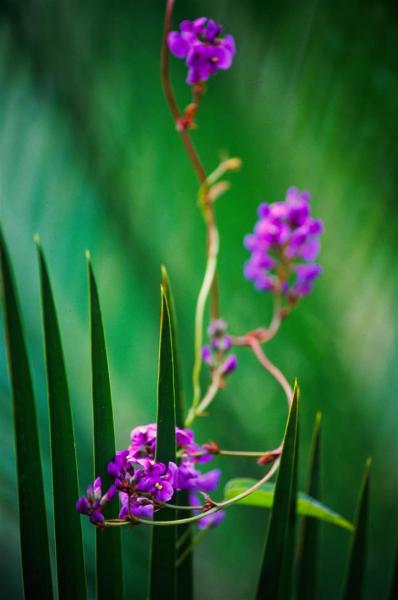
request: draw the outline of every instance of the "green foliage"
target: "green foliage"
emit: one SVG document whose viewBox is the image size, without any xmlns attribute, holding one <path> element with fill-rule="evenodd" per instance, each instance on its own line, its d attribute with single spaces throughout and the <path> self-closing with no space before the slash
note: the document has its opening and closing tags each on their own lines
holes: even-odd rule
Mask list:
<svg viewBox="0 0 398 600">
<path fill-rule="evenodd" d="M 310 496 L 300 491 L 297 495 L 296 510 L 297 514 L 303 516 L 330 523 L 343 528 L 349 531 L 353 531 L 353 526 L 348 520 Z M 262 508 L 273 508 L 275 491 L 276 485 L 272 483 L 266 483 L 250 495 L 237 502 L 237 504 Z M 226 485 L 224 493 L 225 499 L 233 498 L 250 487 L 255 483 L 254 479 L 243 478 L 230 480 Z"/>
<path fill-rule="evenodd" d="M 19 509 L 19 522 L 24 590 L 26 599 L 39 596 L 46 600 L 52 598 L 52 587 L 46 513 L 43 488 L 43 481 L 35 405 L 32 382 L 15 287 L 8 254 L 1 230 L 0 233 L 0 249 L 5 313 L 6 333 L 13 404 L 15 445 L 16 451 Z"/>
<path fill-rule="evenodd" d="M 90 311 L 91 348 L 92 381 L 94 452 L 94 477 L 101 475 L 104 485 L 108 477 L 106 471 L 106 466 L 110 459 L 115 453 L 115 440 L 110 381 L 104 331 L 97 286 L 93 271 L 89 254 L 86 253 L 87 261 L 89 285 Z M 107 600 L 112 597 L 123 598 L 123 576 L 121 542 L 121 531 L 116 528 L 106 532 L 96 529 L 96 566 L 97 594 L 98 600 Z M 118 514 L 108 514 L 113 517 Z"/>
<path fill-rule="evenodd" d="M 167 466 L 169 461 L 176 462 L 176 438 L 175 434 L 176 420 L 176 397 L 174 375 L 174 358 L 173 337 L 171 325 L 170 309 L 163 286 L 161 286 L 161 308 L 159 354 L 157 413 L 157 437 L 155 458 L 157 462 L 162 462 Z M 173 600 L 176 596 L 176 527 L 153 527 L 150 560 L 150 586 L 149 595 L 152 600 L 157 600 L 163 597 Z M 154 520 L 170 520 L 176 517 L 175 510 L 166 509 L 154 514 Z"/>
<path fill-rule="evenodd" d="M 275 501 L 272 509 L 258 583 L 257 600 L 274 600 L 283 595 L 283 579 L 286 575 L 286 562 L 289 558 L 290 549 L 287 544 L 291 541 L 291 529 L 289 532 L 289 522 L 292 526 L 292 513 L 295 513 L 294 506 L 294 500 L 296 496 L 297 461 L 298 445 L 299 411 L 299 391 L 296 383 L 294 390 L 292 402 L 283 442 L 283 448 L 274 495 Z"/>
<path fill-rule="evenodd" d="M 319 545 L 319 523 L 317 520 L 304 517 L 302 521 L 301 532 L 298 555 L 298 573 L 297 596 L 298 600 L 314 600 L 316 596 L 316 592 L 318 569 Z M 320 498 L 320 437 L 321 415 L 318 413 L 315 420 L 309 463 L 307 493 L 317 500 Z M 350 531 L 353 527 L 343 519 L 344 526 L 350 525 Z"/>
<path fill-rule="evenodd" d="M 371 463 L 371 459 L 367 459 L 365 470 L 359 495 L 357 511 L 355 522 L 355 529 L 352 541 L 345 580 L 343 595 L 344 600 L 350 600 L 354 598 L 360 600 L 363 594 L 364 588 L 365 565 L 367 548 L 369 499 L 369 474 Z"/>
<path fill-rule="evenodd" d="M 65 366 L 55 304 L 46 263 L 41 247 L 37 243 L 40 272 L 43 322 L 50 422 L 52 476 L 58 584 L 58 592 L 61 600 L 66 600 L 72 597 L 84 600 L 86 593 L 85 571 L 80 517 L 75 508 L 75 503 L 78 497 L 78 485 L 74 435 Z"/>
<path fill-rule="evenodd" d="M 177 586 L 177 596 L 178 600 L 190 600 L 193 596 L 193 555 L 191 550 L 192 546 L 192 526 L 189 524 L 178 526 L 177 531 L 176 547 L 177 553 L 177 570 L 176 574 Z M 182 383 L 181 360 L 177 335 L 177 329 L 175 308 L 173 295 L 166 269 L 162 266 L 162 285 L 169 308 L 173 351 L 174 380 L 176 397 L 176 425 L 181 428 L 184 427 L 185 410 L 184 401 L 184 392 Z M 184 490 L 177 493 L 176 498 L 177 505 L 189 505 L 188 491 Z M 185 511 L 177 511 L 177 518 L 184 518 L 186 515 Z M 180 563 L 178 557 L 183 555 L 185 557 Z"/>
</svg>

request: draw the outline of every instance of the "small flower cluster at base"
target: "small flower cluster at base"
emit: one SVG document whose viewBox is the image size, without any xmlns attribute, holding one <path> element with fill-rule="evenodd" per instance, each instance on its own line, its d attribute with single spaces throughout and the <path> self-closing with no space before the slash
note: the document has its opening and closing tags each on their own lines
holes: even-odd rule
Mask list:
<svg viewBox="0 0 398 600">
<path fill-rule="evenodd" d="M 180 461 L 178 465 L 170 461 L 167 466 L 155 460 L 157 429 L 156 423 L 137 427 L 131 431 L 131 442 L 129 448 L 117 452 L 108 466 L 108 474 L 113 478 L 113 484 L 103 497 L 101 477 L 97 477 L 93 485 L 88 486 L 86 497 L 80 497 L 76 504 L 77 511 L 88 516 L 94 525 L 102 527 L 105 520 L 102 510 L 105 505 L 119 493 L 119 519 L 130 521 L 137 519 L 151 519 L 155 510 L 161 509 L 163 504 L 171 501 L 176 491 L 189 490 L 193 507 L 198 505 L 197 497 L 191 494 L 213 491 L 217 487 L 221 474 L 218 468 L 202 474 L 195 465 L 213 460 L 211 454 L 204 452 L 202 447 L 195 442 L 193 432 L 188 429 L 176 428 L 176 441 L 177 451 Z M 201 528 L 215 524 L 214 520 L 210 520 L 210 516 L 204 517 L 205 523 L 199 522 Z"/>
<path fill-rule="evenodd" d="M 227 323 L 222 319 L 215 319 L 210 324 L 208 328 L 208 333 L 210 340 L 210 344 L 202 347 L 202 360 L 209 366 L 212 371 L 217 371 L 221 376 L 225 376 L 235 371 L 238 365 L 237 357 L 233 354 L 226 356 L 232 346 L 232 339 L 227 333 Z"/>
<path fill-rule="evenodd" d="M 180 32 L 175 31 L 168 33 L 167 42 L 170 52 L 179 58 L 184 58 L 188 68 L 187 83 L 193 85 L 206 81 L 219 70 L 226 70 L 230 68 L 236 51 L 233 35 L 228 35 L 223 38 L 219 37 L 223 26 L 217 24 L 211 19 L 202 17 L 191 21 L 185 20 L 180 23 Z"/>
<path fill-rule="evenodd" d="M 102 485 L 101 478 L 97 477 L 91 486 L 90 484 L 87 489 L 87 495 L 78 499 L 76 503 L 76 510 L 80 513 L 89 516 L 90 522 L 98 526 L 102 524 L 105 519 L 102 510 L 105 504 L 114 498 L 117 492 L 116 488 L 113 484 L 103 496 L 102 493 Z"/>
<path fill-rule="evenodd" d="M 323 231 L 323 222 L 310 216 L 310 194 L 293 187 L 288 190 L 285 201 L 270 204 L 262 203 L 258 209 L 259 219 L 252 234 L 247 235 L 244 240 L 244 245 L 252 255 L 245 265 L 244 274 L 247 279 L 252 281 L 259 291 L 268 291 L 285 296 L 290 304 L 294 304 L 301 297 L 310 294 L 314 280 L 318 277 L 322 270 L 320 266 L 314 262 L 320 250 L 320 236 Z"/>
</svg>

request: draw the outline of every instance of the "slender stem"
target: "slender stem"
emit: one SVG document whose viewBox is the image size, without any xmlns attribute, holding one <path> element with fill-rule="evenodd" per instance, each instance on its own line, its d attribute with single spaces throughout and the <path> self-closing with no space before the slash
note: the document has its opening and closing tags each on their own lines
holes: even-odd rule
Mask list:
<svg viewBox="0 0 398 600">
<path fill-rule="evenodd" d="M 218 237 L 213 204 L 207 201 L 208 186 L 206 173 L 188 130 L 183 127 L 177 127 L 182 117 L 170 80 L 169 67 L 169 52 L 167 44 L 167 37 L 170 31 L 174 6 L 174 0 L 168 0 L 166 6 L 165 21 L 161 55 L 161 78 L 165 96 L 175 123 L 179 132 L 184 146 L 201 186 L 202 205 L 204 218 L 207 228 L 207 262 L 205 274 L 197 304 L 195 322 L 195 354 L 193 374 L 193 405 L 197 405 L 200 400 L 200 385 L 201 353 L 204 311 L 207 298 L 211 290 L 211 313 L 213 320 L 219 316 L 219 296 L 216 275 L 216 260 L 218 249 Z"/>
<path fill-rule="evenodd" d="M 167 42 L 167 36 L 170 31 L 174 6 L 174 0 L 168 0 L 166 7 L 164 27 L 161 54 L 161 80 L 166 99 L 168 104 L 174 121 L 177 126 L 182 116 L 178 106 L 170 80 L 169 69 L 169 52 Z M 206 173 L 187 129 L 178 129 L 182 139 L 183 143 L 200 183 L 203 184 L 206 179 Z"/>
<path fill-rule="evenodd" d="M 126 521 L 118 519 L 107 520 L 102 524 L 106 527 L 117 527 L 129 525 L 136 523 L 154 526 L 171 526 L 187 524 L 198 521 L 207 516 L 225 509 L 235 504 L 258 489 L 272 477 L 279 467 L 280 459 L 278 458 L 273 464 L 268 473 L 249 488 L 243 492 L 232 498 L 219 503 L 212 508 L 198 515 L 195 515 L 191 517 L 169 521 L 153 521 L 136 517 L 133 517 L 133 521 Z"/>
<path fill-rule="evenodd" d="M 195 318 L 195 356 L 193 372 L 193 400 L 192 407 L 194 408 L 198 406 L 201 397 L 200 376 L 202 361 L 202 355 L 204 313 L 207 299 L 215 276 L 217 265 L 217 257 L 219 245 L 217 228 L 212 228 L 209 233 L 209 243 L 206 270 L 205 274 L 199 294 L 196 307 Z"/>
<path fill-rule="evenodd" d="M 267 371 L 276 379 L 283 389 L 287 398 L 289 408 L 291 404 L 293 396 L 293 391 L 290 385 L 285 377 L 278 367 L 277 367 L 269 360 L 264 351 L 259 341 L 254 338 L 252 338 L 249 343 L 252 350 L 258 360 Z"/>
<path fill-rule="evenodd" d="M 204 507 L 204 505 L 190 506 L 181 505 L 177 505 L 166 503 L 159 503 L 160 506 L 165 508 L 169 508 L 179 510 L 187 510 L 191 511 L 198 510 L 202 510 Z"/>
<path fill-rule="evenodd" d="M 224 450 L 220 450 L 212 454 L 217 456 L 234 457 L 259 458 L 263 457 L 265 455 L 274 453 L 279 452 L 279 448 L 271 451 L 264 451 L 260 452 L 254 451 L 242 451 Z M 208 456 L 209 452 L 204 451 L 202 452 L 198 452 L 187 454 L 184 456 L 195 457 Z"/>
</svg>

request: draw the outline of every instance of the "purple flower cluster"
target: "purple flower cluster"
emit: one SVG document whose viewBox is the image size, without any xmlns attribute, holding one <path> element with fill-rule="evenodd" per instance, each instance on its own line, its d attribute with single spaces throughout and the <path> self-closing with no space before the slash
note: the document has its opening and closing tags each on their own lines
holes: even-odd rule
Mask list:
<svg viewBox="0 0 398 600">
<path fill-rule="evenodd" d="M 208 328 L 208 333 L 210 340 L 210 344 L 202 347 L 202 359 L 210 368 L 213 371 L 217 370 L 221 376 L 225 376 L 236 370 L 238 363 L 236 355 L 233 354 L 226 356 L 232 346 L 232 339 L 227 333 L 227 323 L 222 319 L 215 319 L 210 324 Z"/>
<path fill-rule="evenodd" d="M 289 302 L 295 303 L 297 299 L 311 293 L 313 281 L 318 277 L 322 270 L 320 266 L 314 262 L 320 250 L 320 236 L 323 231 L 323 222 L 310 216 L 310 194 L 293 187 L 288 190 L 284 201 L 268 204 L 264 203 L 259 206 L 258 211 L 259 219 L 255 226 L 253 233 L 246 236 L 244 242 L 246 249 L 250 251 L 251 255 L 244 268 L 244 274 L 247 279 L 253 281 L 256 288 L 261 291 L 269 291 L 286 296 Z"/>
<path fill-rule="evenodd" d="M 88 516 L 89 516 L 91 522 L 96 525 L 100 525 L 105 519 L 102 510 L 105 504 L 111 500 L 117 493 L 116 487 L 113 485 L 108 489 L 105 495 L 102 495 L 102 487 L 101 478 L 97 477 L 91 486 L 90 484 L 87 489 L 87 495 L 78 499 L 76 506 L 77 511 Z"/>
<path fill-rule="evenodd" d="M 197 494 L 201 492 L 208 493 L 217 487 L 221 473 L 217 468 L 203 475 L 197 468 L 196 464 L 208 462 L 212 459 L 211 453 L 204 452 L 202 447 L 195 442 L 193 432 L 188 429 L 176 428 L 176 445 L 180 461 L 178 465 L 170 461 L 167 466 L 155 460 L 157 429 L 155 424 L 137 427 L 131 431 L 131 442 L 129 448 L 117 452 L 108 466 L 108 473 L 113 479 L 113 484 L 102 497 L 101 480 L 98 476 L 93 485 L 88 487 L 86 497 L 79 498 L 76 504 L 77 511 L 90 517 L 90 522 L 101 527 L 105 518 L 102 512 L 103 506 L 119 492 L 120 509 L 119 518 L 125 520 L 134 520 L 134 518 L 152 518 L 154 511 L 159 509 L 163 503 L 170 502 L 174 495 L 175 491 L 188 490 L 191 506 L 200 505 Z M 223 513 L 219 512 L 205 517 L 199 521 L 199 527 L 203 528 L 216 525 L 223 517 Z"/>
<path fill-rule="evenodd" d="M 202 17 L 192 21 L 186 20 L 181 22 L 179 32 L 175 31 L 169 33 L 167 40 L 168 46 L 171 53 L 180 58 L 184 58 L 188 68 L 187 83 L 193 85 L 205 81 L 219 70 L 226 70 L 230 68 L 236 51 L 234 39 L 232 35 L 228 35 L 223 38 L 219 37 L 223 26 L 217 24 L 211 19 Z"/>
</svg>

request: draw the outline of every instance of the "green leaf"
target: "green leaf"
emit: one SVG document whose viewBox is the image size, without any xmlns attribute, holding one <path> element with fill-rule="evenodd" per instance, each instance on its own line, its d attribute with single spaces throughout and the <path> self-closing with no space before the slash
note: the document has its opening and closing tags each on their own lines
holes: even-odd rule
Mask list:
<svg viewBox="0 0 398 600">
<path fill-rule="evenodd" d="M 103 493 L 107 482 L 112 483 L 106 472 L 106 466 L 115 453 L 115 438 L 110 383 L 104 331 L 97 286 L 91 264 L 89 253 L 86 253 L 89 284 L 91 347 L 92 381 L 93 415 L 94 447 L 94 476 L 101 475 L 103 486 Z M 96 529 L 96 563 L 97 597 L 101 600 L 107 600 L 111 598 L 123 598 L 123 576 L 121 542 L 121 534 L 118 528 L 110 529 L 105 532 L 101 530 Z M 110 517 L 116 517 L 115 510 L 111 506 L 105 514 Z"/>
<path fill-rule="evenodd" d="M 158 380 L 157 417 L 157 429 L 156 460 L 167 465 L 169 461 L 176 462 L 176 439 L 175 435 L 176 419 L 176 405 L 174 375 L 174 360 L 173 341 L 170 318 L 170 310 L 163 286 L 161 286 L 161 314 Z M 152 600 L 157 600 L 163 597 L 172 600 L 176 597 L 176 526 L 152 527 L 152 538 L 150 564 L 150 591 L 149 595 Z M 154 515 L 155 520 L 171 520 L 175 518 L 175 511 L 171 509 L 163 509 Z"/>
<path fill-rule="evenodd" d="M 185 412 L 184 395 L 181 372 L 181 362 L 178 342 L 175 309 L 174 299 L 170 282 L 166 269 L 163 265 L 161 268 L 162 280 L 162 286 L 167 302 L 169 310 L 171 332 L 172 338 L 173 356 L 174 379 L 176 399 L 176 425 L 181 428 L 184 428 Z"/>
<path fill-rule="evenodd" d="M 71 598 L 86 599 L 86 587 L 83 550 L 80 516 L 74 507 L 78 496 L 78 486 L 75 443 L 65 366 L 55 305 L 46 264 L 40 245 L 37 243 L 40 272 L 44 336 L 50 421 L 52 477 L 55 527 L 56 553 L 59 596 L 61 600 Z"/>
<path fill-rule="evenodd" d="M 396 600 L 398 597 L 398 551 L 397 549 L 395 561 L 394 570 L 391 583 L 391 587 L 390 591 L 389 600 Z"/>
<path fill-rule="evenodd" d="M 3 237 L 0 230 L 0 249 L 4 299 L 6 338 L 13 404 L 14 428 L 16 454 L 22 567 L 25 598 L 32 598 L 38 595 L 44 599 L 53 598 L 47 525 L 37 421 L 32 381 L 15 286 L 7 251 Z"/>
<path fill-rule="evenodd" d="M 300 491 L 297 495 L 296 513 L 300 515 L 317 519 L 339 526 L 349 531 L 353 531 L 354 528 L 351 522 L 315 499 Z M 272 508 L 274 503 L 275 488 L 275 484 L 271 483 L 266 483 L 257 490 L 248 496 L 237 502 L 237 504 L 262 508 Z M 239 479 L 231 479 L 226 485 L 224 492 L 225 499 L 233 498 L 254 484 L 256 480 L 245 478 Z"/>
<path fill-rule="evenodd" d="M 298 559 L 298 583 L 297 596 L 298 600 L 314 600 L 316 596 L 317 578 L 317 563 L 319 551 L 319 523 L 318 519 L 309 519 L 305 517 L 302 522 L 301 535 L 299 546 Z M 311 449 L 310 453 L 308 482 L 307 491 L 309 496 L 318 500 L 320 495 L 320 432 L 321 416 L 318 412 L 315 421 Z"/>
<path fill-rule="evenodd" d="M 296 505 L 298 478 L 299 442 L 299 412 L 297 418 L 298 419 L 296 439 L 296 452 L 295 450 L 290 497 L 290 507 L 289 511 L 287 529 L 280 582 L 278 594 L 279 600 L 291 600 L 293 591 L 294 577 L 295 548 L 296 542 L 296 525 L 297 519 L 296 512 Z"/>
<path fill-rule="evenodd" d="M 365 466 L 365 471 L 360 490 L 355 522 L 355 529 L 352 540 L 349 556 L 348 564 L 342 598 L 349 600 L 355 599 L 360 600 L 363 594 L 363 587 L 367 546 L 367 527 L 369 504 L 369 473 L 372 459 L 368 459 Z"/>
<path fill-rule="evenodd" d="M 169 308 L 173 349 L 174 365 L 174 378 L 176 394 L 176 426 L 184 428 L 185 411 L 184 398 L 181 373 L 181 365 L 177 335 L 174 301 L 171 287 L 167 272 L 164 266 L 162 266 L 162 284 Z M 179 546 L 178 551 L 179 556 L 184 555 L 184 560 L 177 566 L 177 598 L 180 600 L 191 600 L 193 597 L 193 557 L 192 552 L 187 552 L 187 549 L 192 548 L 192 526 L 189 524 L 177 527 L 177 540 L 183 540 Z M 176 498 L 177 505 L 185 505 L 189 504 L 188 490 L 184 490 L 177 493 Z M 177 511 L 177 518 L 182 518 L 186 516 L 185 511 Z"/>
<path fill-rule="evenodd" d="M 274 600 L 279 597 L 282 583 L 282 578 L 285 568 L 286 545 L 289 537 L 289 523 L 291 516 L 292 503 L 296 474 L 296 457 L 298 441 L 299 407 L 298 401 L 299 391 L 296 383 L 293 394 L 293 398 L 285 433 L 279 471 L 274 493 L 275 502 L 273 503 L 257 589 L 257 598 L 263 600 Z"/>
</svg>

